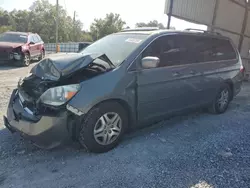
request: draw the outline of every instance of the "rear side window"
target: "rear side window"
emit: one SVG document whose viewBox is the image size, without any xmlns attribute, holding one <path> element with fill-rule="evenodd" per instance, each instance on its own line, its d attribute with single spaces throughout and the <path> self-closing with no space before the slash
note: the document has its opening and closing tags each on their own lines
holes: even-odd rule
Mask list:
<svg viewBox="0 0 250 188">
<path fill-rule="evenodd" d="M 38 39 L 37 35 L 32 35 L 33 41 L 36 43 L 40 42 L 39 37 Z"/>
<path fill-rule="evenodd" d="M 201 63 L 205 62 L 214 61 L 229 60 L 236 59 L 236 53 L 229 40 L 223 39 L 214 38 L 203 36 L 192 36 L 185 35 L 181 36 L 173 36 L 168 39 L 167 44 L 165 42 L 164 46 L 169 46 L 170 44 L 171 48 L 168 52 L 169 53 L 164 53 L 169 55 L 165 57 L 164 61 L 175 61 L 174 64 L 186 64 Z"/>
<path fill-rule="evenodd" d="M 223 39 L 213 38 L 204 36 L 182 35 L 171 35 L 167 36 L 164 36 L 157 39 L 151 44 L 147 48 L 142 54 L 142 58 L 148 56 L 154 56 L 160 58 L 160 67 L 168 66 L 172 66 L 190 64 L 208 62 L 212 61 L 216 61 L 236 59 L 236 53 L 229 40 Z"/>
<path fill-rule="evenodd" d="M 40 43 L 42 41 L 41 37 L 38 35 L 36 35 Z"/>
<path fill-rule="evenodd" d="M 204 46 L 207 52 L 208 52 L 207 56 L 205 60 L 208 61 L 213 61 L 228 60 L 235 59 L 237 58 L 236 53 L 229 40 L 223 39 L 211 38 L 213 39 L 207 38 L 209 39 L 205 39 L 205 44 Z"/>
<path fill-rule="evenodd" d="M 29 35 L 29 42 L 34 42 L 35 43 L 33 36 L 34 35 Z"/>
</svg>

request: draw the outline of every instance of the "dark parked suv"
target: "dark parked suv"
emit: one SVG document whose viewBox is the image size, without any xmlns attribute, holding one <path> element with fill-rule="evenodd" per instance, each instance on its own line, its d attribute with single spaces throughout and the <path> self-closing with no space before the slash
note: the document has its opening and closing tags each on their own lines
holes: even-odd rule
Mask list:
<svg viewBox="0 0 250 188">
<path fill-rule="evenodd" d="M 58 54 L 44 59 L 31 70 L 31 75 L 19 81 L 18 88 L 14 90 L 11 96 L 6 117 L 4 117 L 5 126 L 12 132 L 18 131 L 30 139 L 38 146 L 48 148 L 55 147 L 68 137 L 78 141 L 91 152 L 105 152 L 115 147 L 127 130 L 142 125 L 147 125 L 163 119 L 167 116 L 202 107 L 208 108 L 212 113 L 219 114 L 226 111 L 230 102 L 240 92 L 243 76 L 242 62 L 239 53 L 232 43 L 230 39 L 214 33 L 185 31 L 153 30 L 142 29 L 121 32 L 107 36 L 90 45 L 78 54 Z"/>
<path fill-rule="evenodd" d="M 4 32 L 6 33 L 0 34 L 0 63 L 12 63 L 23 66 L 29 66 L 31 60 L 37 58 L 40 60 L 45 56 L 45 52 L 44 43 L 41 38 L 38 34 L 31 33 L 17 32 Z"/>
</svg>

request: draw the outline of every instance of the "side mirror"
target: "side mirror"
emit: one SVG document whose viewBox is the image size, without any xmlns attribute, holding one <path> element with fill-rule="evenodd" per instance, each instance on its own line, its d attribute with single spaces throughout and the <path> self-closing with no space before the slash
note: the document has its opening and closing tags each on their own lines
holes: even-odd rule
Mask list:
<svg viewBox="0 0 250 188">
<path fill-rule="evenodd" d="M 34 44 L 36 44 L 32 41 L 28 43 L 32 45 Z"/>
<path fill-rule="evenodd" d="M 141 66 L 146 69 L 155 68 L 159 66 L 160 60 L 158 57 L 153 57 L 149 56 L 144 58 L 141 60 Z"/>
</svg>

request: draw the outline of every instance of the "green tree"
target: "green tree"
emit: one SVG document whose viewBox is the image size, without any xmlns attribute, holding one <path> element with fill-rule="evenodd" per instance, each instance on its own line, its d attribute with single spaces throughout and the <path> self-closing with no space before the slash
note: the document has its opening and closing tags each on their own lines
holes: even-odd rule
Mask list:
<svg viewBox="0 0 250 188">
<path fill-rule="evenodd" d="M 50 4 L 48 0 L 37 0 L 31 5 L 29 10 L 14 10 L 10 12 L 0 9 L 0 33 L 10 30 L 17 31 L 38 33 L 42 38 L 46 42 L 55 42 L 56 16 L 56 6 L 51 4 Z M 76 19 L 74 20 L 69 16 L 66 11 L 63 7 L 59 6 L 59 31 L 58 29 L 59 42 L 80 41 L 84 39 L 89 41 L 93 41 L 90 35 L 85 33 L 82 29 L 83 25 L 81 21 Z"/>
<path fill-rule="evenodd" d="M 7 31 L 12 30 L 12 27 L 10 23 L 11 23 L 11 18 L 8 12 L 4 10 L 1 8 L 0 9 L 0 33 L 6 32 Z"/>
<path fill-rule="evenodd" d="M 9 22 L 13 30 L 17 31 L 24 32 L 28 30 L 29 30 L 29 12 L 26 10 L 14 10 L 9 13 L 10 18 Z"/>
<path fill-rule="evenodd" d="M 87 32 L 83 31 L 81 35 L 81 37 L 79 41 L 84 42 L 93 42 L 93 39 L 90 32 Z"/>
<path fill-rule="evenodd" d="M 117 32 L 123 29 L 123 28 L 126 23 L 126 22 L 121 19 L 119 14 L 110 13 L 105 15 L 107 16 L 103 19 L 95 19 L 93 23 L 91 24 L 90 28 L 90 32 L 93 39 L 96 40 L 105 36 L 109 34 Z"/>
<path fill-rule="evenodd" d="M 55 42 L 56 20 L 56 6 L 49 3 L 48 0 L 36 0 L 30 8 L 31 12 L 31 31 L 35 32 L 40 34 L 44 41 L 49 42 Z M 69 16 L 68 15 L 66 11 L 63 7 L 59 6 L 59 20 L 58 37 L 58 41 L 61 42 L 76 42 L 81 40 L 82 36 L 82 29 L 83 23 L 79 20 L 74 20 Z"/>
<path fill-rule="evenodd" d="M 6 32 L 7 31 L 11 31 L 12 29 L 12 27 L 10 26 L 0 26 L 0 34 Z"/>
<path fill-rule="evenodd" d="M 163 24 L 158 22 L 157 20 L 154 20 L 147 23 L 141 22 L 140 22 L 136 24 L 136 27 L 158 27 L 160 29 L 165 29 L 164 25 Z"/>
<path fill-rule="evenodd" d="M 55 35 L 56 11 L 56 7 L 49 3 L 48 0 L 37 0 L 32 4 L 30 8 L 29 21 L 29 31 L 34 32 L 39 34 L 45 42 L 55 42 Z M 61 21 L 62 14 L 61 8 L 60 6 L 59 9 L 59 16 L 60 14 L 59 20 L 59 24 Z M 63 26 L 64 25 L 60 26 L 59 31 L 60 33 Z M 61 33 L 59 39 L 59 42 L 62 37 L 61 38 Z"/>
<path fill-rule="evenodd" d="M 10 24 L 10 17 L 8 12 L 3 10 L 3 9 L 0 8 L 0 26 L 6 26 Z"/>
</svg>

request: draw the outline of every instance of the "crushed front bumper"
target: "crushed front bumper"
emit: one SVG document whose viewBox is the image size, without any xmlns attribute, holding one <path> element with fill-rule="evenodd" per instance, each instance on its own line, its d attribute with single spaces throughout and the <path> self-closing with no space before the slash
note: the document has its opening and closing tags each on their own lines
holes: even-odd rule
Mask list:
<svg viewBox="0 0 250 188">
<path fill-rule="evenodd" d="M 39 117 L 33 114 L 31 110 L 27 109 L 22 103 L 18 94 L 18 90 L 13 90 L 9 103 L 7 113 L 7 117 L 4 116 L 4 123 L 6 127 L 12 132 L 19 132 L 22 136 L 27 138 L 33 142 L 36 145 L 42 148 L 50 149 L 55 147 L 61 144 L 65 140 L 69 139 L 69 133 L 67 129 L 67 115 L 66 108 L 63 112 L 61 111 L 56 114 L 43 116 Z"/>
</svg>

